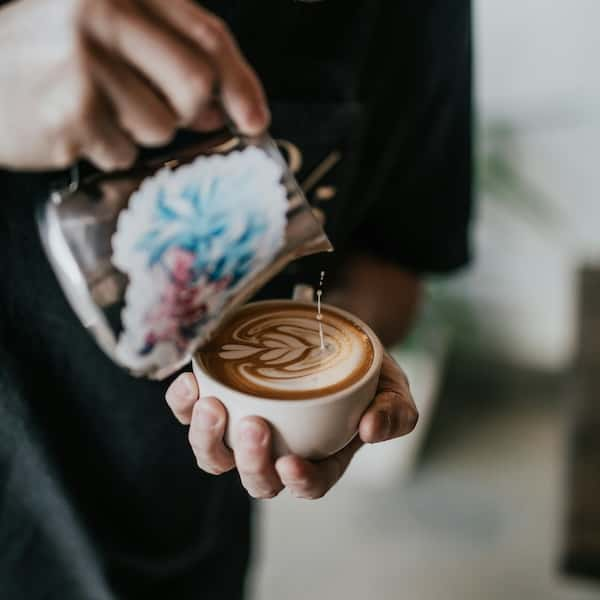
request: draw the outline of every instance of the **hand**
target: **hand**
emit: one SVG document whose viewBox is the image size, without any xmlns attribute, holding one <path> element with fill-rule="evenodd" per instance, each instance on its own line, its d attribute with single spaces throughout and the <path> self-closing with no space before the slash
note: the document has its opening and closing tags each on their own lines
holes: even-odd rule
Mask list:
<svg viewBox="0 0 600 600">
<path fill-rule="evenodd" d="M 387 352 L 384 357 L 377 393 L 375 398 L 362 417 L 359 426 L 359 434 L 349 445 L 333 456 L 318 462 L 312 462 L 290 454 L 273 461 L 271 451 L 271 431 L 266 422 L 256 417 L 247 417 L 241 425 L 232 451 L 224 444 L 223 439 L 227 421 L 227 409 L 215 398 L 201 397 L 197 382 L 192 373 L 181 374 L 168 389 L 166 399 L 176 418 L 183 424 L 189 425 L 189 441 L 200 468 L 216 476 L 237 467 L 242 482 L 249 494 L 256 498 L 273 498 L 286 486 L 296 497 L 313 499 L 320 498 L 340 479 L 357 450 L 365 443 L 378 443 L 404 435 L 413 430 L 417 422 L 418 414 L 410 392 L 407 377 Z"/>
<path fill-rule="evenodd" d="M 223 108 L 243 133 L 256 134 L 266 128 L 269 118 L 263 90 L 255 74 L 243 57 L 225 24 L 217 17 L 188 0 L 18 0 L 0 8 L 0 166 L 19 169 L 64 168 L 80 158 L 87 158 L 104 170 L 127 167 L 135 160 L 137 145 L 156 146 L 166 144 L 179 126 L 209 131 L 221 127 L 225 121 L 221 106 L 215 103 L 214 92 L 218 89 Z"/>
</svg>

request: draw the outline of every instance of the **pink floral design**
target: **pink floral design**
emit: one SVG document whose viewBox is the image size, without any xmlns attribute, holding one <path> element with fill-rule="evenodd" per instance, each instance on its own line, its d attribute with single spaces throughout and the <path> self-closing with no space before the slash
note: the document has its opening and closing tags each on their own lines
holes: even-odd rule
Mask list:
<svg viewBox="0 0 600 600">
<path fill-rule="evenodd" d="M 231 276 L 225 276 L 213 281 L 208 281 L 205 276 L 198 279 L 193 267 L 196 260 L 195 254 L 182 248 L 174 247 L 169 250 L 166 256 L 166 265 L 157 265 L 157 269 L 162 267 L 164 271 L 162 279 L 163 283 L 160 302 L 147 313 L 145 320 L 149 328 L 142 351 L 143 354 L 151 352 L 155 345 L 162 341 L 169 341 L 175 344 L 178 350 L 183 352 L 208 313 L 208 300 L 229 286 Z"/>
</svg>

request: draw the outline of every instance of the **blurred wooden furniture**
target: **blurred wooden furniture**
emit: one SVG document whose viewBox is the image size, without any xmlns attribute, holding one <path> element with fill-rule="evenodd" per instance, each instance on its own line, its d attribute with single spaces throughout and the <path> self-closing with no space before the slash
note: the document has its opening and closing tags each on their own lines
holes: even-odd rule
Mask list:
<svg viewBox="0 0 600 600">
<path fill-rule="evenodd" d="M 566 573 L 573 575 L 600 578 L 600 264 L 581 269 L 579 280 L 579 327 L 578 350 L 576 358 L 572 420 L 569 436 L 569 461 L 567 481 L 567 513 L 563 568 Z"/>
</svg>

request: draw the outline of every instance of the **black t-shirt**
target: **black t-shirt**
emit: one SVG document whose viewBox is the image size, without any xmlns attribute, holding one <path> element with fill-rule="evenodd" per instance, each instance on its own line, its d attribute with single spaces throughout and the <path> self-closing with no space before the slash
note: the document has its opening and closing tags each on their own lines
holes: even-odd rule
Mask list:
<svg viewBox="0 0 600 600">
<path fill-rule="evenodd" d="M 2 598 L 71 600 L 152 598 L 240 597 L 249 549 L 249 503 L 234 472 L 216 478 L 197 470 L 184 428 L 176 423 L 163 400 L 167 383 L 131 378 L 103 355 L 69 308 L 41 250 L 33 218 L 34 204 L 45 197 L 55 174 L 2 174 L 0 180 L 0 588 Z M 307 196 L 324 215 L 328 232 L 338 249 L 334 258 L 307 259 L 291 265 L 262 295 L 289 295 L 293 281 L 314 281 L 325 260 L 341 260 L 349 249 L 369 251 L 417 272 L 446 272 L 467 262 L 471 172 L 471 65 L 470 2 L 381 2 L 352 0 L 303 3 L 290 0 L 216 0 L 206 5 L 225 16 L 266 86 L 274 114 L 273 133 L 294 158 L 298 179 L 303 182 L 320 166 L 324 173 Z"/>
</svg>

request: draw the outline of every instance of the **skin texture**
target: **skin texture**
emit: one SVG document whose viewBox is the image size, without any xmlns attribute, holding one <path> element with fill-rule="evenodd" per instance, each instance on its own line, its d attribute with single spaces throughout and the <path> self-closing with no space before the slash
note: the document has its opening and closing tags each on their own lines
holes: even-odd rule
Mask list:
<svg viewBox="0 0 600 600">
<path fill-rule="evenodd" d="M 241 53 L 223 21 L 189 0 L 19 0 L 0 8 L 0 167 L 23 170 L 63 168 L 82 158 L 88 159 L 101 169 L 110 170 L 129 167 L 135 159 L 138 146 L 157 146 L 166 144 L 180 126 L 207 131 L 222 127 L 225 112 L 243 133 L 258 134 L 268 126 L 269 113 L 261 84 Z M 220 103 L 214 101 L 217 90 Z"/>
<path fill-rule="evenodd" d="M 273 460 L 271 454 L 271 433 L 267 423 L 256 417 L 245 418 L 231 451 L 223 442 L 227 419 L 225 407 L 215 398 L 202 396 L 193 373 L 181 374 L 167 390 L 166 399 L 175 417 L 184 425 L 189 425 L 188 438 L 200 469 L 215 475 L 237 468 L 242 482 L 249 494 L 256 498 L 273 498 L 285 487 L 298 498 L 314 499 L 322 497 L 342 476 L 356 451 L 365 444 L 378 443 L 405 435 L 415 428 L 418 418 L 418 413 L 411 395 L 408 380 L 399 365 L 386 352 L 376 396 L 362 417 L 359 426 L 359 435 L 345 448 L 335 455 L 319 462 L 311 462 L 292 455 Z M 421 284 L 417 277 L 394 266 L 371 257 L 357 256 L 349 261 L 339 286 L 326 300 L 350 311 L 370 324 L 385 343 L 392 343 L 405 334 L 416 312 L 421 295 Z"/>
</svg>

